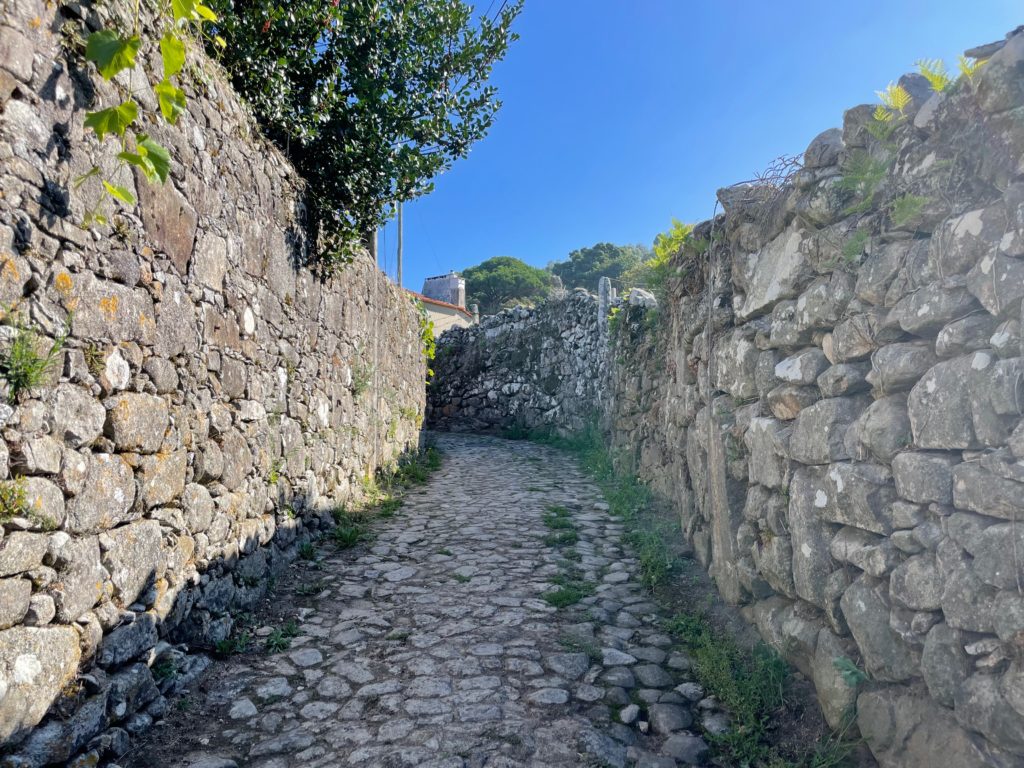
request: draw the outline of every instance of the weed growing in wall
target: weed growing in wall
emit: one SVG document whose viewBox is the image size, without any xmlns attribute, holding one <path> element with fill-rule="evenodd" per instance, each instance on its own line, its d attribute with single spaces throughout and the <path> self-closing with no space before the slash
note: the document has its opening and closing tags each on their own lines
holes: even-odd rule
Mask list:
<svg viewBox="0 0 1024 768">
<path fill-rule="evenodd" d="M 0 376 L 7 382 L 9 402 L 14 402 L 20 393 L 40 386 L 59 358 L 67 337 L 66 330 L 51 343 L 47 351 L 40 351 L 46 346 L 43 337 L 14 316 L 13 334 L 6 349 L 0 352 Z"/>
</svg>

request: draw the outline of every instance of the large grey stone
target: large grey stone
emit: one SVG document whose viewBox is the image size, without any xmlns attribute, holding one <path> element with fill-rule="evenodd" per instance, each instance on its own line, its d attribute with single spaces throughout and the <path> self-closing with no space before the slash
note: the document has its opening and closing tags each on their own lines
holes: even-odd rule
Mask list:
<svg viewBox="0 0 1024 768">
<path fill-rule="evenodd" d="M 54 483 L 47 479 L 40 477 L 29 477 L 24 480 L 25 498 L 25 514 L 36 530 L 50 530 L 59 528 L 65 521 L 65 502 L 63 493 Z"/>
<path fill-rule="evenodd" d="M 105 403 L 107 414 L 105 429 L 107 434 L 114 442 L 118 450 L 145 453 L 154 453 L 161 447 L 168 422 L 168 411 L 166 402 L 160 397 L 139 393 L 122 393 L 108 399 Z"/>
<path fill-rule="evenodd" d="M 888 534 L 892 528 L 890 504 L 895 500 L 895 491 L 888 468 L 882 465 L 866 463 L 843 463 L 831 464 L 817 486 L 814 496 L 814 506 L 822 519 L 882 534 Z"/>
<path fill-rule="evenodd" d="M 789 228 L 748 259 L 744 270 L 747 274 L 747 289 L 743 304 L 737 310 L 738 319 L 745 320 L 769 310 L 778 301 L 796 296 L 801 282 L 809 273 L 807 261 L 800 248 L 806 236 L 803 231 L 794 226 Z"/>
<path fill-rule="evenodd" d="M 823 396 L 829 398 L 839 397 L 852 394 L 868 389 L 867 376 L 871 368 L 869 363 L 840 363 L 830 367 L 818 376 L 817 384 Z"/>
<path fill-rule="evenodd" d="M 0 744 L 26 735 L 32 727 L 39 723 L 61 691 L 75 677 L 80 657 L 78 634 L 70 627 L 14 628 L 0 631 L 0 686 L 3 694 L 0 698 Z"/>
<path fill-rule="evenodd" d="M 118 599 L 126 606 L 134 602 L 146 586 L 156 579 L 162 577 L 165 565 L 161 549 L 162 536 L 159 524 L 151 520 L 143 520 L 108 531 L 106 535 L 109 539 L 101 560 L 109 573 Z"/>
<path fill-rule="evenodd" d="M 900 497 L 916 503 L 936 503 L 948 505 L 953 504 L 953 491 L 952 470 L 958 463 L 956 457 L 941 453 L 906 451 L 893 457 L 891 465 L 896 490 Z"/>
<path fill-rule="evenodd" d="M 875 577 L 881 577 L 890 571 L 898 562 L 898 553 L 889 538 L 856 528 L 847 526 L 840 530 L 832 540 L 830 547 L 831 554 L 838 561 L 850 564 Z"/>
<path fill-rule="evenodd" d="M 102 405 L 97 401 L 83 388 L 70 384 L 61 384 L 56 387 L 53 397 L 52 414 L 54 425 L 54 433 L 76 448 L 89 445 L 101 435 L 106 417 L 106 412 Z"/>
<path fill-rule="evenodd" d="M 1024 483 L 994 473 L 978 462 L 967 462 L 956 465 L 952 470 L 953 502 L 957 508 L 969 510 L 994 517 L 1012 520 L 1020 519 L 1024 512 Z"/>
<path fill-rule="evenodd" d="M 789 520 L 792 539 L 793 579 L 797 594 L 807 601 L 824 608 L 827 602 L 826 593 L 826 579 L 835 568 L 830 551 L 831 540 L 839 527 L 822 521 L 818 513 L 820 508 L 818 503 L 825 492 L 825 471 L 821 468 L 802 467 L 794 473 L 790 489 Z"/>
<path fill-rule="evenodd" d="M 844 616 L 863 656 L 866 669 L 871 676 L 878 680 L 897 682 L 911 678 L 917 671 L 917 662 L 911 650 L 891 629 L 889 621 L 890 607 L 885 583 L 873 584 L 863 576 L 848 587 L 840 601 Z"/>
<path fill-rule="evenodd" d="M 151 612 L 136 615 L 134 622 L 120 626 L 103 639 L 96 662 L 102 667 L 117 667 L 134 658 L 156 645 L 158 637 L 156 616 Z"/>
<path fill-rule="evenodd" d="M 63 623 L 69 623 L 78 619 L 100 601 L 103 595 L 103 587 L 107 575 L 102 566 L 98 540 L 95 536 L 71 538 L 54 553 L 53 564 L 58 576 L 57 581 L 49 587 L 49 591 L 54 600 L 57 619 Z"/>
<path fill-rule="evenodd" d="M 29 602 L 32 590 L 32 583 L 28 579 L 18 578 L 0 579 L 0 630 L 6 629 L 21 622 L 29 608 Z"/>
<path fill-rule="evenodd" d="M 954 694 L 970 674 L 973 666 L 964 649 L 965 641 L 962 632 L 940 622 L 930 629 L 926 638 L 922 652 L 921 669 L 925 682 L 932 697 L 942 705 L 950 708 L 954 707 Z"/>
<path fill-rule="evenodd" d="M 871 356 L 872 369 L 866 380 L 881 393 L 890 393 L 908 389 L 938 361 L 930 342 L 909 342 L 889 344 L 875 351 Z"/>
<path fill-rule="evenodd" d="M 8 533 L 0 541 L 0 577 L 18 574 L 35 568 L 41 564 L 48 547 L 49 537 L 44 534 L 17 531 Z"/>
<path fill-rule="evenodd" d="M 779 362 L 775 367 L 775 377 L 785 383 L 805 386 L 814 384 L 818 377 L 830 366 L 823 352 L 817 348 L 811 348 L 792 355 Z"/>
<path fill-rule="evenodd" d="M 98 279 L 92 272 L 87 271 L 71 275 L 67 278 L 70 285 L 67 291 L 58 291 L 65 308 L 71 313 L 72 333 L 76 338 L 103 341 L 131 341 L 149 345 L 153 342 L 156 328 L 153 304 L 148 292 L 141 289 L 132 289 L 111 281 Z M 60 286 L 61 274 L 69 274 L 63 271 L 55 278 Z"/>
<path fill-rule="evenodd" d="M 927 553 L 908 558 L 891 573 L 889 593 L 892 598 L 908 608 L 919 611 L 935 611 L 941 609 L 942 581 L 933 556 Z"/>
<path fill-rule="evenodd" d="M 954 711 L 959 722 L 967 728 L 982 733 L 994 744 L 1010 751 L 1016 755 L 1024 758 L 1024 713 L 1015 708 L 1011 702 L 1016 703 L 1018 707 L 1024 706 L 1020 692 L 1013 688 L 1024 682 L 1024 678 L 1012 668 L 1004 676 L 1011 684 L 1004 689 L 999 675 L 977 673 L 970 676 L 956 689 L 954 697 Z"/>
<path fill-rule="evenodd" d="M 759 351 L 754 343 L 754 333 L 747 329 L 738 329 L 719 340 L 715 349 L 715 376 L 717 388 L 725 391 L 740 400 L 746 400 L 757 396 L 755 377 Z"/>
<path fill-rule="evenodd" d="M 89 455 L 83 490 L 69 502 L 67 509 L 67 530 L 74 534 L 95 533 L 114 527 L 132 518 L 136 491 L 134 475 L 131 466 L 119 455 L 94 453 Z"/>
<path fill-rule="evenodd" d="M 1006 257 L 1000 254 L 991 254 L 984 257 L 973 267 L 968 275 L 968 289 L 978 300 L 990 314 L 997 316 L 1015 315 L 1024 294 L 1024 260 Z"/>
<path fill-rule="evenodd" d="M 788 486 L 791 469 L 791 463 L 788 458 L 788 448 L 791 431 L 790 426 L 774 419 L 758 417 L 752 419 L 748 428 L 744 435 L 744 442 L 751 456 L 757 457 L 757 461 L 750 461 L 748 465 L 749 479 L 752 484 L 758 484 L 771 488 L 782 488 Z"/>
<path fill-rule="evenodd" d="M 951 321 L 964 317 L 979 307 L 974 298 L 963 286 L 963 278 L 958 280 L 934 282 L 922 287 L 897 302 L 888 315 L 886 322 L 892 325 L 897 325 L 904 331 L 922 336 L 934 333 Z"/>
<path fill-rule="evenodd" d="M 984 745 L 972 734 L 957 723 L 952 713 L 929 698 L 901 687 L 868 689 L 857 697 L 857 721 L 861 734 L 882 768 L 908 768 L 920 766 L 947 766 L 951 768 L 973 768 L 980 765 L 989 768 L 1012 768 L 1014 759 L 996 749 Z"/>
<path fill-rule="evenodd" d="M 849 458 L 845 443 L 846 430 L 862 411 L 864 404 L 859 399 L 847 398 L 828 398 L 803 409 L 797 416 L 790 439 L 789 448 L 791 458 L 805 464 L 824 464 Z"/>
<path fill-rule="evenodd" d="M 182 495 L 184 489 L 187 465 L 187 452 L 183 449 L 174 451 L 164 452 L 144 457 L 140 465 L 139 477 L 141 498 L 146 509 L 170 503 Z"/>
<path fill-rule="evenodd" d="M 855 658 L 855 650 L 849 640 L 842 639 L 827 629 L 821 629 L 817 637 L 815 653 L 812 665 L 813 679 L 817 700 L 830 727 L 836 730 L 842 728 L 854 710 L 857 689 L 846 682 L 836 664 L 839 660 Z"/>
<path fill-rule="evenodd" d="M 855 460 L 888 462 L 892 460 L 896 454 L 908 445 L 912 439 L 910 423 L 905 394 L 895 394 L 875 401 L 848 427 L 844 439 L 847 455 Z"/>
</svg>

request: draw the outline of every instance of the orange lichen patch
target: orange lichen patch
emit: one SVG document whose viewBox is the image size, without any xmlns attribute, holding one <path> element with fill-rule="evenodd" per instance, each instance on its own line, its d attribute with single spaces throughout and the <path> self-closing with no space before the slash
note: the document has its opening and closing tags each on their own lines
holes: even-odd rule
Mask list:
<svg viewBox="0 0 1024 768">
<path fill-rule="evenodd" d="M 69 297 L 73 289 L 73 281 L 70 275 L 66 272 L 59 272 L 54 279 L 54 287 L 63 297 Z"/>
<path fill-rule="evenodd" d="M 141 250 L 141 255 L 145 257 L 150 257 L 154 255 L 153 250 L 148 246 L 144 246 Z"/>
<path fill-rule="evenodd" d="M 19 271 L 15 262 L 8 254 L 3 254 L 3 265 L 0 274 L 5 279 L 15 281 L 19 279 L 20 275 Z"/>
<path fill-rule="evenodd" d="M 119 299 L 115 296 L 111 296 L 103 298 L 99 302 L 99 308 L 112 322 L 116 317 L 119 306 Z"/>
<path fill-rule="evenodd" d="M 29 22 L 30 27 L 35 30 L 39 29 L 43 23 L 41 17 L 37 16 L 32 19 Z"/>
</svg>

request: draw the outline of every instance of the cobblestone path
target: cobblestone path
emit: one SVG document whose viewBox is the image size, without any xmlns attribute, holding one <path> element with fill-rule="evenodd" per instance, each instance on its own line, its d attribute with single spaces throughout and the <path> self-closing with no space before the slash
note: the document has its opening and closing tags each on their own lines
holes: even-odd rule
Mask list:
<svg viewBox="0 0 1024 768">
<path fill-rule="evenodd" d="M 622 526 L 610 516 L 598 490 L 564 454 L 528 443 L 469 436 L 440 436 L 445 463 L 426 486 L 410 493 L 398 515 L 379 524 L 374 541 L 364 549 L 336 552 L 326 544 L 320 571 L 303 571 L 299 579 L 322 578 L 323 591 L 310 597 L 295 596 L 296 583 L 280 585 L 276 594 L 298 618 L 299 634 L 285 652 L 244 655 L 216 665 L 191 712 L 175 717 L 130 765 L 203 768 L 259 768 L 367 766 L 439 768 L 537 766 L 672 766 L 701 763 L 708 751 L 695 722 L 720 728 L 723 716 L 688 677 L 689 659 L 672 648 L 620 542 Z M 594 583 L 594 592 L 574 605 L 555 608 L 542 597 L 573 571 L 577 581 Z M 552 520 L 551 507 L 567 509 L 579 541 L 551 542 L 571 527 Z"/>
</svg>

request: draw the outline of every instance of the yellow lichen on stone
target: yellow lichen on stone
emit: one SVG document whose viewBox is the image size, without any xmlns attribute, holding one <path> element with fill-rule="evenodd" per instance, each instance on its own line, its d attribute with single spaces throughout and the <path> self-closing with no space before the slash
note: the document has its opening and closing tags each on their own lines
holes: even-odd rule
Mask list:
<svg viewBox="0 0 1024 768">
<path fill-rule="evenodd" d="M 119 306 L 119 299 L 115 296 L 110 296 L 104 298 L 99 301 L 99 307 L 111 322 L 116 318 Z"/>
<path fill-rule="evenodd" d="M 73 289 L 73 281 L 70 275 L 66 272 L 59 272 L 54 279 L 54 286 L 59 293 L 65 297 L 69 297 Z"/>
</svg>

